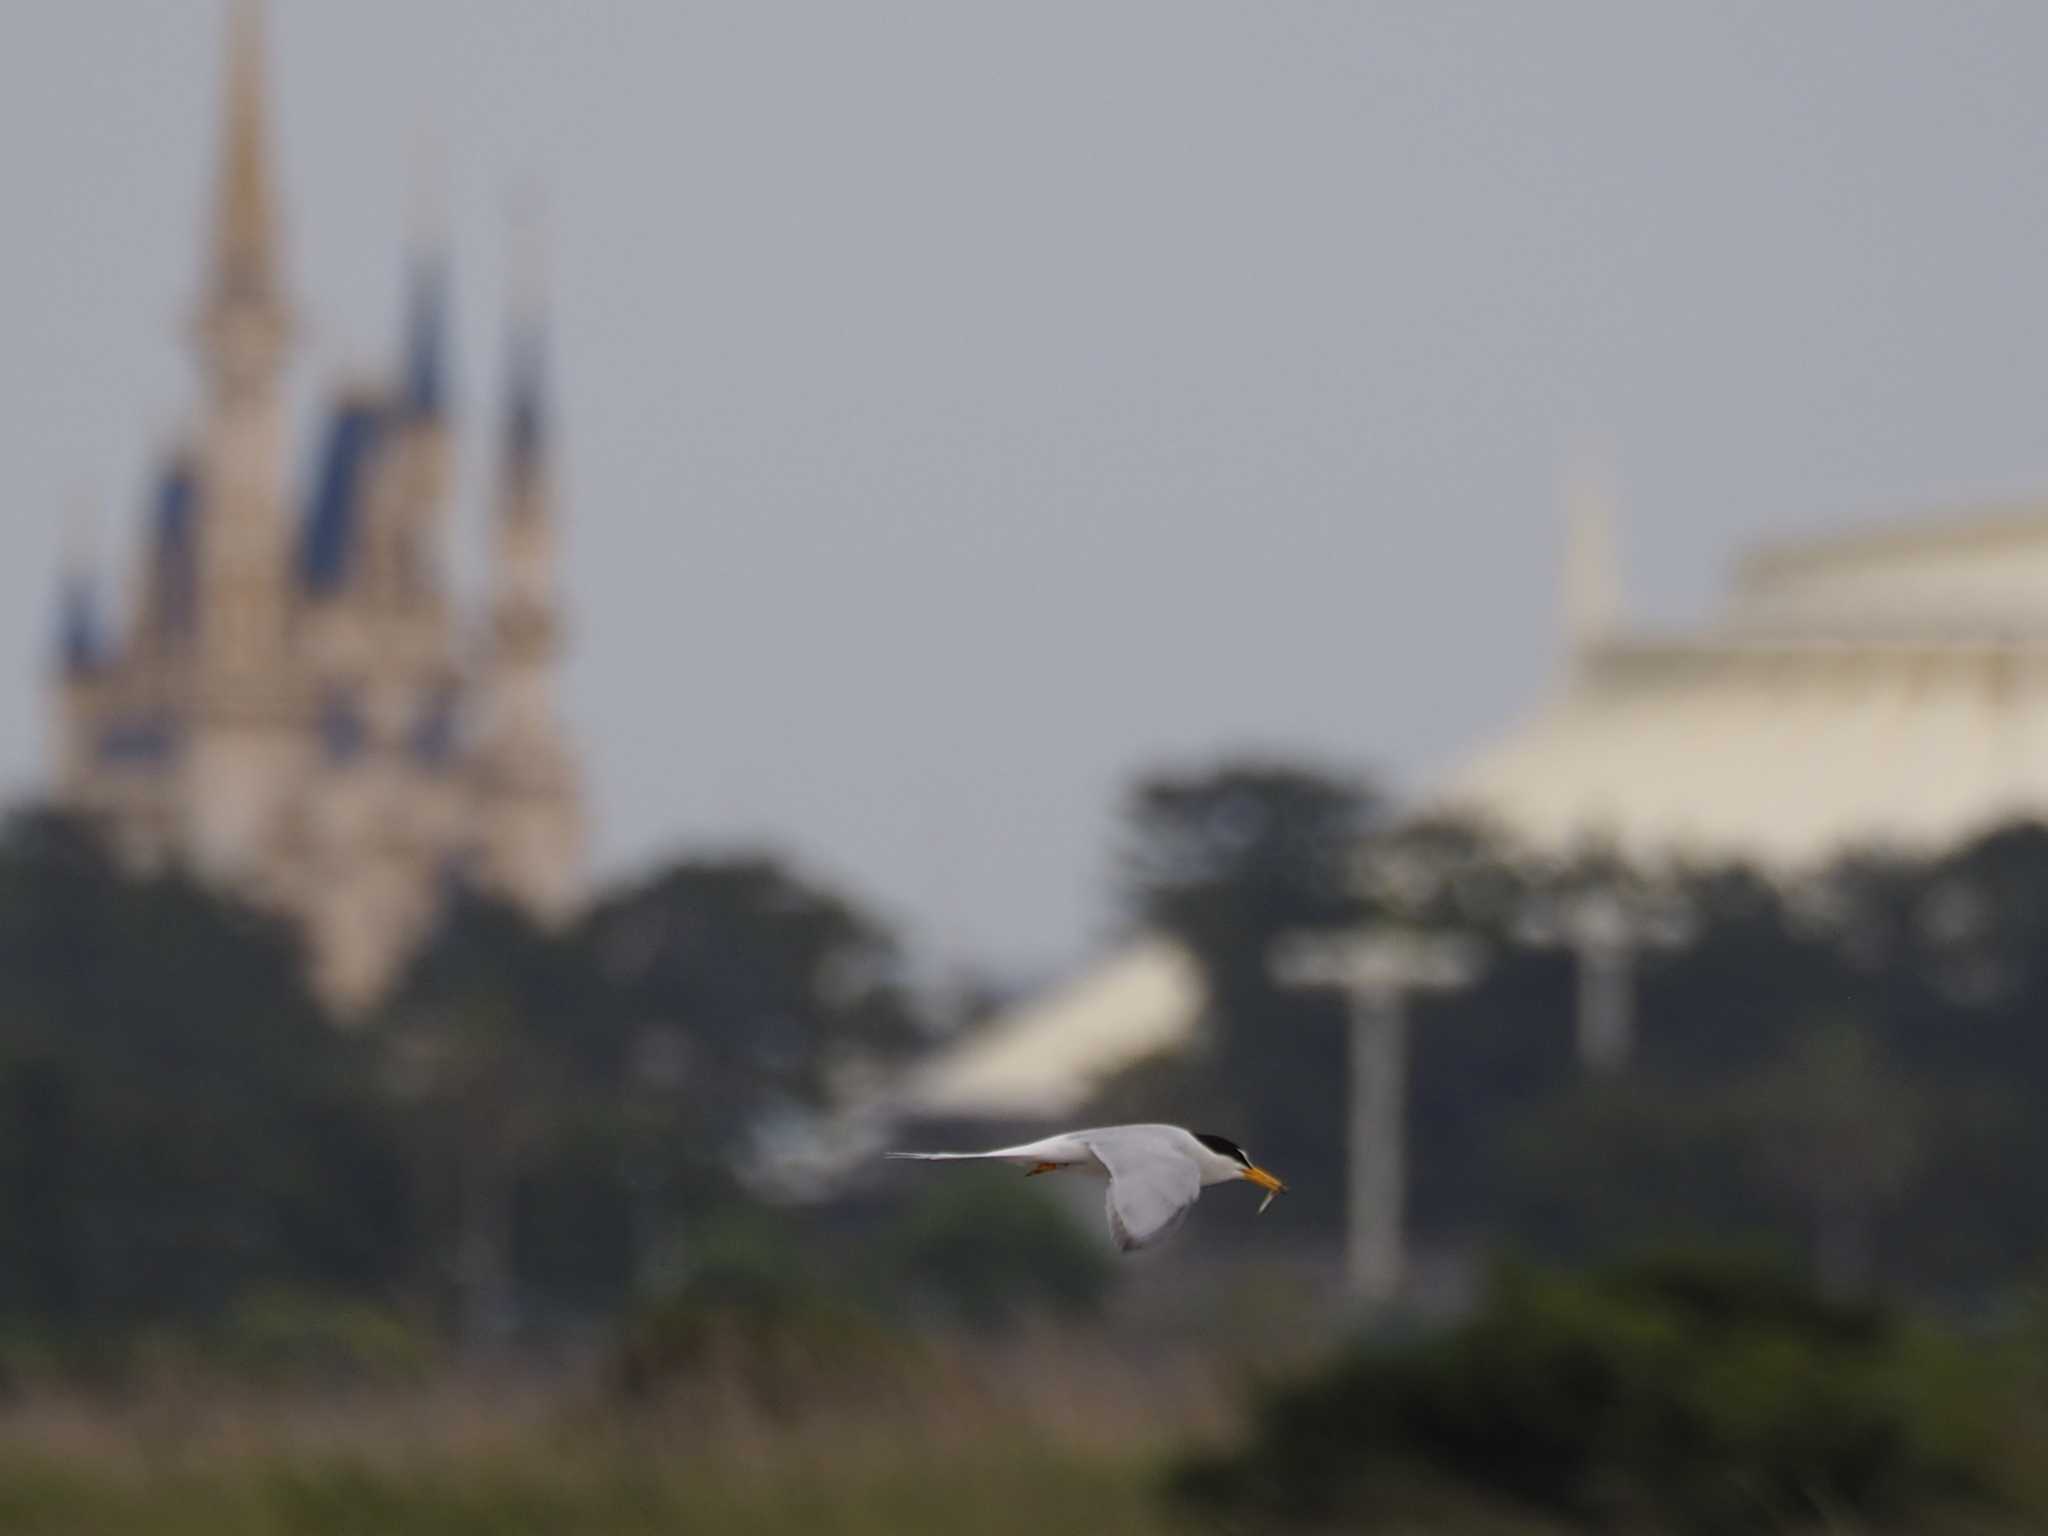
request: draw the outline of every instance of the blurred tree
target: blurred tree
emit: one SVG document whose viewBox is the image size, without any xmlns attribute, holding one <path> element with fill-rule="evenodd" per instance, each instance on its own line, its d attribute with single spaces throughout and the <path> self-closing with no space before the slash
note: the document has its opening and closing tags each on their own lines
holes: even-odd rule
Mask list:
<svg viewBox="0 0 2048 1536">
<path fill-rule="evenodd" d="M 1522 1213 L 1507 1192 L 1527 1185 L 1532 1167 L 1549 1169 L 1548 1152 L 1531 1165 L 1513 1130 L 1536 1106 L 1555 1105 L 1579 1091 L 1580 1073 L 1574 1038 L 1575 978 L 1568 953 L 1496 941 L 1485 965 L 1468 987 L 1419 997 L 1413 1006 L 1409 1135 L 1412 1176 L 1411 1221 L 1419 1237 L 1444 1241 L 1498 1229 L 1508 1212 Z"/>
<path fill-rule="evenodd" d="M 1642 1028 L 1638 1062 L 1643 1071 L 1683 1081 L 1699 1092 L 1722 1088 L 1777 1060 L 1801 1020 L 1813 1020 L 1841 1001 L 1848 974 L 1840 948 L 1824 927 L 1794 908 L 1789 891 L 1741 867 L 1688 871 L 1677 883 L 1680 901 L 1690 915 L 1690 943 L 1643 955 L 1639 969 Z"/>
<path fill-rule="evenodd" d="M 1378 796 L 1359 781 L 1300 767 L 1260 762 L 1227 762 L 1202 774 L 1153 776 L 1135 787 L 1125 813 L 1121 881 L 1127 907 L 1138 917 L 1178 936 L 1200 955 L 1231 953 L 1281 931 L 1338 925 L 1358 915 L 1358 864 L 1367 835 L 1378 828 Z"/>
<path fill-rule="evenodd" d="M 1369 915 L 1418 929 L 1454 931 L 1491 944 L 1511 943 L 1523 936 L 1531 913 L 1549 888 L 1601 878 L 1619 884 L 1620 871 L 1598 871 L 1576 865 L 1559 871 L 1518 860 L 1495 830 L 1480 822 L 1447 815 L 1428 815 L 1378 829 L 1359 849 L 1355 878 Z"/>
<path fill-rule="evenodd" d="M 1877 1247 L 1889 1276 L 1927 1290 L 1979 1292 L 1991 1278 L 2031 1270 L 2048 1255 L 2037 1213 L 2048 1201 L 2048 1124 L 2037 1108 L 2048 1087 L 2048 1040 L 2038 1023 L 2048 1000 L 2048 918 L 2048 832 L 2032 823 L 2000 828 L 1933 860 L 1859 858 L 1845 861 L 1830 876 L 1826 914 L 1853 972 L 1842 993 L 1883 1059 L 1916 1102 L 1913 1168 L 1890 1198 Z"/>
<path fill-rule="evenodd" d="M 617 1096 L 620 1051 L 615 1032 L 608 1030 L 590 969 L 573 940 L 545 933 L 511 906 L 464 892 L 398 988 L 380 1021 L 391 1087 L 412 1108 L 419 1211 L 427 1247 L 451 1296 L 458 1335 L 467 1351 L 483 1356 L 503 1348 L 517 1327 L 519 1290 L 514 1258 L 521 1193 L 539 1174 L 538 1164 L 565 1141 L 568 1128 Z"/>
<path fill-rule="evenodd" d="M 1271 968 L 1274 944 L 1285 936 L 1354 923 L 1363 912 L 1358 877 L 1364 841 L 1378 828 L 1378 797 L 1361 781 L 1275 763 L 1227 762 L 1204 773 L 1156 775 L 1137 784 L 1126 807 L 1119 872 L 1125 908 L 1136 921 L 1180 938 L 1203 969 L 1209 996 L 1208 1051 L 1182 1073 L 1152 1066 L 1148 1087 L 1172 1092 L 1141 1119 L 1190 1118 L 1242 1142 L 1274 1168 L 1342 1170 L 1345 1014 L 1337 997 L 1277 986 Z M 1341 1210 L 1342 1178 L 1303 1174 L 1290 1218 L 1335 1222 Z"/>
<path fill-rule="evenodd" d="M 1573 979 L 1567 962 L 1528 992 L 1521 1022 L 1492 1044 L 1498 1057 L 1525 1062 L 1524 1094 L 1491 1094 L 1495 1132 L 1478 1156 L 1470 1209 L 1492 1214 L 1496 1231 L 1548 1255 L 1582 1261 L 1693 1238 L 1763 1243 L 1795 1253 L 1803 1244 L 1807 1214 L 1800 1195 L 1779 1173 L 1791 1078 L 1766 1086 L 1813 1019 L 1839 998 L 1848 973 L 1832 941 L 1790 911 L 1783 891 L 1739 869 L 1705 869 L 1679 874 L 1673 900 L 1688 913 L 1686 943 L 1639 956 L 1636 1046 L 1626 1073 L 1594 1081 L 1576 1070 L 1570 1054 Z M 1514 1009 L 1498 990 L 1541 975 L 1508 953 L 1466 1006 Z M 1459 1115 L 1440 1106 L 1458 1086 L 1437 1076 L 1438 1114 Z M 1467 1066 L 1457 1082 L 1480 1085 L 1487 1079 Z M 1556 873 L 1566 883 L 1584 877 L 1569 867 Z"/>
<path fill-rule="evenodd" d="M 1110 1280 L 1110 1258 L 1094 1231 L 1083 1231 L 1064 1207 L 1049 1195 L 1008 1186 L 993 1200 L 986 1181 L 971 1177 L 934 1186 L 907 1212 L 889 1244 L 892 1269 L 901 1277 L 897 1284 L 929 1295 L 964 1322 L 983 1328 L 1008 1323 L 1034 1311 L 1073 1315 L 1093 1311 L 1100 1303 Z"/>
<path fill-rule="evenodd" d="M 1917 1096 L 1883 1058 L 1870 1033 L 1848 1018 L 1834 1015 L 1798 1037 L 1782 1059 L 1763 1072 L 1754 1086 L 1752 1101 L 1766 1174 L 1791 1192 L 1813 1213 L 1812 1274 L 1824 1292 L 1837 1297 L 1859 1297 L 1869 1289 L 1873 1274 L 1874 1225 L 1878 1204 L 1900 1192 L 1916 1168 L 1921 1127 Z"/>
<path fill-rule="evenodd" d="M 88 828 L 32 810 L 0 824 L 0 1317 L 100 1330 L 218 1318 L 253 1292 L 381 1300 L 431 1255 L 473 1340 L 499 1336 L 517 1296 L 558 1309 L 613 1306 L 687 1213 L 730 1202 L 767 1125 L 803 1117 L 923 1035 L 891 933 L 862 906 L 765 858 L 686 861 L 600 899 L 582 924 L 554 934 L 474 898 L 458 903 L 372 1032 L 337 1032 L 306 993 L 288 929 L 175 875 L 139 882 L 119 875 Z M 1335 1221 L 1342 1191 L 1343 1019 L 1337 999 L 1274 988 L 1270 949 L 1277 936 L 1378 918 L 1480 934 L 1492 960 L 1469 989 L 1415 1002 L 1410 1135 L 1414 1225 L 1428 1237 L 1516 1243 L 1576 1259 L 1702 1233 L 1809 1253 L 1830 1285 L 1885 1284 L 1977 1302 L 2048 1261 L 2039 1212 L 2048 1201 L 2048 1032 L 2048 830 L 2010 826 L 1933 859 L 1858 855 L 1812 881 L 1769 880 L 1738 868 L 1680 871 L 1671 887 L 1687 918 L 1682 946 L 1639 956 L 1637 1052 L 1613 1080 L 1590 1084 L 1572 1061 L 1574 973 L 1567 954 L 1535 947 L 1529 919 L 1588 869 L 1513 861 L 1482 830 L 1447 821 L 1388 826 L 1366 785 L 1272 762 L 1228 764 L 1144 781 L 1127 803 L 1118 883 L 1130 919 L 1177 935 L 1200 960 L 1212 1004 L 1207 1048 L 1143 1063 L 1109 1086 L 1090 1110 L 1106 1119 L 1171 1118 L 1237 1136 L 1300 1191 L 1266 1221 Z M 408 1145 L 418 1174 L 409 1206 L 403 1169 Z"/>
<path fill-rule="evenodd" d="M 285 928 L 173 876 L 138 883 L 118 875 L 90 830 L 59 815 L 34 810 L 15 814 L 0 831 L 0 1208 L 0 1309 L 70 1324 L 206 1319 L 258 1284 L 361 1288 L 389 1283 L 398 1251 L 398 1178 L 369 1089 L 371 1060 L 359 1043 L 333 1029 L 302 985 L 297 949 Z"/>
<path fill-rule="evenodd" d="M 1662 1531 L 1722 1536 L 1768 1529 L 1982 1529 L 1984 1520 L 2013 1515 L 2018 1482 L 1989 1435 L 1956 1434 L 1956 1423 L 1994 1425 L 2012 1402 L 1988 1354 L 1955 1347 L 1936 1350 L 1878 1310 L 1833 1303 L 1781 1272 L 1743 1260 L 1689 1256 L 1614 1267 L 1582 1279 L 1506 1269 L 1471 1318 L 1435 1337 L 1357 1343 L 1309 1379 L 1266 1395 L 1243 1451 L 1195 1456 L 1178 1469 L 1176 1491 L 1201 1511 L 1256 1530 L 1444 1530 L 1552 1528 Z"/>
<path fill-rule="evenodd" d="M 729 1168 L 745 1163 L 749 1139 L 770 1115 L 823 1108 L 834 1094 L 910 1046 L 923 1035 L 904 982 L 899 946 L 881 921 L 836 892 L 808 883 L 770 858 L 683 862 L 598 904 L 586 924 L 587 940 L 603 981 L 614 1030 L 645 1042 L 641 1059 L 656 1066 L 676 1120 L 677 1156 L 704 1158 Z"/>
</svg>

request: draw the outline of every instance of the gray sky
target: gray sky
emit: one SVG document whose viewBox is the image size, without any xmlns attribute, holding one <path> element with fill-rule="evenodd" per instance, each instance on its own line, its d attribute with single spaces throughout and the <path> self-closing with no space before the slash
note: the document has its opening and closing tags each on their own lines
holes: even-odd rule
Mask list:
<svg viewBox="0 0 2048 1536">
<path fill-rule="evenodd" d="M 457 568 L 475 572 L 479 441 L 497 397 L 506 191 L 531 172 L 546 184 L 574 643 L 566 705 L 587 746 L 601 869 L 617 873 L 675 849 L 771 840 L 900 917 L 927 960 L 1057 964 L 1102 927 L 1114 807 L 1137 771 L 1247 747 L 1298 752 L 1417 784 L 1535 703 L 1555 657 L 1556 482 L 1571 445 L 1591 431 L 1619 444 L 1631 611 L 1663 621 L 1699 612 L 1731 552 L 1755 536 L 2048 485 L 2048 11 L 2038 4 L 1372 4 L 1359 0 L 602 0 L 272 0 L 271 51 L 291 268 L 307 322 L 295 484 L 311 459 L 305 412 L 341 369 L 382 366 L 396 336 L 402 239 L 422 142 L 435 143 L 457 265 L 465 484 Z M 0 784 L 26 791 L 42 772 L 42 677 L 64 506 L 89 495 L 110 556 L 130 549 L 151 457 L 196 397 L 180 334 L 210 189 L 223 8 L 196 0 L 12 0 L 0 10 L 1 432 L 9 492 L 0 539 Z"/>
</svg>

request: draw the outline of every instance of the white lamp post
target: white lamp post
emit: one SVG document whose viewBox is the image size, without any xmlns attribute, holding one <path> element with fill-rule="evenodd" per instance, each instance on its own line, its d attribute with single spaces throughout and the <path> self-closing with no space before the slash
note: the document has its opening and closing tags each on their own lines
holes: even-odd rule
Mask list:
<svg viewBox="0 0 2048 1536">
<path fill-rule="evenodd" d="M 1375 1306 L 1399 1294 L 1405 1268 L 1405 1125 L 1408 1088 L 1406 999 L 1414 991 L 1462 986 L 1477 971 L 1477 946 L 1463 938 L 1396 928 L 1373 928 L 1350 935 L 1301 937 L 1281 943 L 1273 961 L 1277 978 L 1290 985 L 1334 987 L 1345 993 L 1350 1006 L 1347 1187 L 1345 1273 L 1347 1288 L 1356 1300 Z"/>
</svg>

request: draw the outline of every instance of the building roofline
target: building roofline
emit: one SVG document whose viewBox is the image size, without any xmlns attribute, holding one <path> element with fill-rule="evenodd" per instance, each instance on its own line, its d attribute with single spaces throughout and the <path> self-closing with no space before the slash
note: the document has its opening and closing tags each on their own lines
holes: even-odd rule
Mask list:
<svg viewBox="0 0 2048 1536">
<path fill-rule="evenodd" d="M 2048 536 L 2048 500 L 2016 498 L 1933 514 L 1896 514 L 1877 524 L 1769 541 L 1736 558 L 1735 571 L 1737 585 L 1803 574 L 1838 563 L 1899 558 L 1934 548 L 1991 548 Z"/>
</svg>

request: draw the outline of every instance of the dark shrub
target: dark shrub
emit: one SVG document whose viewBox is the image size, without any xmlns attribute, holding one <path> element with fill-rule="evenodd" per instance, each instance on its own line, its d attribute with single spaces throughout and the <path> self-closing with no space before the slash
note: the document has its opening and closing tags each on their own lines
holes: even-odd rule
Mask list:
<svg viewBox="0 0 2048 1536">
<path fill-rule="evenodd" d="M 1574 1523 L 1718 1535 L 1845 1521 L 1923 1528 L 1930 1511 L 1989 1497 L 1982 1456 L 1946 1430 L 1956 1413 L 1956 1373 L 1946 1370 L 1939 1393 L 1921 1391 L 1925 1357 L 1892 1320 L 1872 1309 L 1832 1304 L 1776 1270 L 1734 1261 L 1669 1260 L 1620 1267 L 1586 1280 L 1504 1269 L 1478 1313 L 1454 1331 L 1405 1345 L 1356 1345 L 1314 1378 L 1278 1391 L 1259 1407 L 1252 1443 L 1240 1452 L 1185 1463 L 1174 1483 L 1184 1501 L 1269 1526 L 1412 1519 L 1416 1489 L 1456 1485 L 1481 1502 Z M 1995 1396 L 1996 1376 L 1980 1367 L 1962 1391 Z"/>
</svg>

